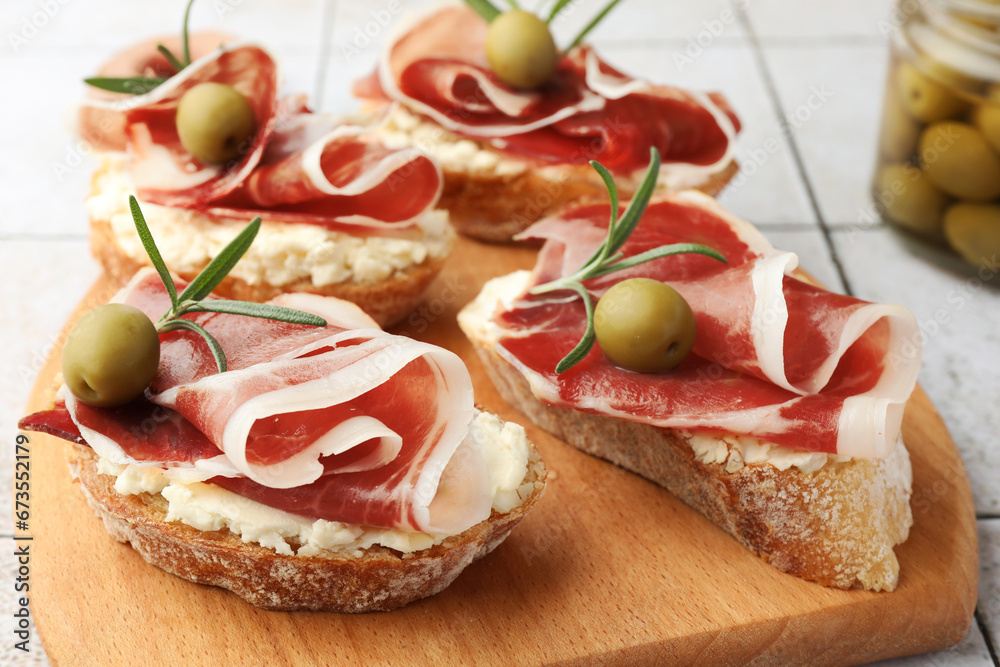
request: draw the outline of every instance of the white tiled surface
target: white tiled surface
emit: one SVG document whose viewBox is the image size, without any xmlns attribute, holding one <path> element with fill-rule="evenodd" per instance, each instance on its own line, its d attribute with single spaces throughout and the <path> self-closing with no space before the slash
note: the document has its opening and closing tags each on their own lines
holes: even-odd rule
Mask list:
<svg viewBox="0 0 1000 667">
<path fill-rule="evenodd" d="M 997 648 L 1000 642 L 1000 455 L 994 439 L 1000 430 L 1000 292 L 995 284 L 978 285 L 959 270 L 926 259 L 933 254 L 863 216 L 885 68 L 885 48 L 881 22 L 891 9 L 888 1 L 797 2 L 793 0 L 719 0 L 663 3 L 658 0 L 625 0 L 591 39 L 615 65 L 660 81 L 725 92 L 745 123 L 737 151 L 744 170 L 722 199 L 735 213 L 757 222 L 778 246 L 798 251 L 804 266 L 826 283 L 865 298 L 900 302 L 911 308 L 923 322 L 938 321 L 927 340 L 921 382 L 946 421 L 968 466 L 980 519 L 981 581 L 978 619 Z M 35 371 L 68 314 L 98 272 L 87 251 L 85 216 L 81 204 L 93 163 L 78 160 L 79 146 L 63 122 L 68 107 L 83 93 L 80 81 L 110 52 L 142 36 L 174 32 L 184 2 L 115 3 L 110 0 L 11 0 L 0 5 L 0 65 L 6 83 L 4 104 L 0 106 L 0 441 L 4 471 L 0 492 L 9 497 L 14 429 Z M 355 108 L 346 91 L 351 80 L 371 70 L 380 38 L 401 21 L 387 0 L 220 0 L 197 3 L 192 18 L 197 28 L 212 27 L 266 43 L 282 60 L 288 91 L 308 92 L 320 110 L 347 112 Z M 886 664 L 983 666 L 996 664 L 976 623 L 965 641 L 954 649 Z M 577 0 L 573 13 L 557 25 L 557 33 L 568 36 L 603 4 L 603 0 Z M 27 657 L 0 643 L 0 664 L 45 664 L 36 638 Z M 0 566 L 0 590 L 12 591 L 10 559 Z M 12 618 L 14 595 L 0 593 L 0 617 Z M 11 516 L 0 517 L 0 538 L 11 535 Z M 403 11 L 429 3 L 419 0 L 399 0 Z M 367 26 L 374 36 L 367 46 L 358 37 Z M 11 34 L 27 39 L 14 45 Z"/>
</svg>

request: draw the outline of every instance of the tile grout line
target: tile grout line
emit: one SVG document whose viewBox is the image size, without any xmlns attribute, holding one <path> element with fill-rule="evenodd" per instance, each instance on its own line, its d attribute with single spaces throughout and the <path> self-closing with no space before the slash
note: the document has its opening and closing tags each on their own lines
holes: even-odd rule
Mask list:
<svg viewBox="0 0 1000 667">
<path fill-rule="evenodd" d="M 330 58 L 330 51 L 332 39 L 333 23 L 336 7 L 336 0 L 325 0 L 321 11 L 320 24 L 321 35 L 316 74 L 316 80 L 314 84 L 315 104 L 319 110 L 325 107 L 325 87 L 326 73 Z"/>
<path fill-rule="evenodd" d="M 989 655 L 993 663 L 996 667 L 1000 667 L 1000 660 L 994 647 L 992 641 L 991 636 L 979 610 L 978 605 L 973 615 L 981 633 Z"/>
<path fill-rule="evenodd" d="M 854 291 L 844 269 L 832 237 L 832 233 L 821 212 L 816 195 L 805 169 L 804 162 L 792 131 L 788 130 L 785 134 L 793 161 L 802 180 L 811 207 L 817 220 L 833 264 L 847 294 L 853 295 Z M 780 119 L 784 117 L 775 82 L 768 67 L 758 38 L 744 9 L 736 4 L 735 10 L 750 42 L 755 61 L 763 79 L 776 113 Z"/>
</svg>

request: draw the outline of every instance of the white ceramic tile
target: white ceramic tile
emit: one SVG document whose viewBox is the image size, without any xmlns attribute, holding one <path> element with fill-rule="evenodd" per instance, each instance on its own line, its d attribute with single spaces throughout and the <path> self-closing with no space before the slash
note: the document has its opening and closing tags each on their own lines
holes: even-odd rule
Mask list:
<svg viewBox="0 0 1000 667">
<path fill-rule="evenodd" d="M 28 55 L 46 50 L 64 50 L 100 46 L 109 54 L 142 40 L 163 35 L 180 35 L 186 2 L 179 0 L 163 2 L 122 3 L 111 0 L 88 0 L 84 2 L 69 0 L 16 0 L 4 3 L 0 19 L 0 33 L 4 36 L 0 54 Z M 196 2 L 192 9 L 189 25 L 190 31 L 213 30 L 256 41 L 266 45 L 291 51 L 317 51 L 322 35 L 321 19 L 325 0 L 283 0 L 280 4 L 267 0 L 213 0 L 209 2 Z"/>
<path fill-rule="evenodd" d="M 762 41 L 773 39 L 792 39 L 804 44 L 810 44 L 834 38 L 862 38 L 877 40 L 883 38 L 884 22 L 890 15 L 894 0 L 841 0 L 837 2 L 803 2 L 796 0 L 735 0 L 744 6 L 754 31 Z"/>
<path fill-rule="evenodd" d="M 419 10 L 429 3 L 421 0 L 398 0 L 394 3 L 384 2 L 338 0 L 334 2 L 330 15 L 331 29 L 321 97 L 318 101 L 320 110 L 337 113 L 348 113 L 357 110 L 358 105 L 349 92 L 353 82 L 371 73 L 374 69 L 380 47 L 387 34 L 398 27 L 408 14 Z"/>
<path fill-rule="evenodd" d="M 885 46 L 825 46 L 809 50 L 798 48 L 764 48 L 765 58 L 775 81 L 784 116 L 800 149 L 806 172 L 814 189 L 822 215 L 830 224 L 850 224 L 856 222 L 870 204 L 869 183 L 874 165 L 878 122 L 881 111 L 881 95 L 887 58 Z"/>
<path fill-rule="evenodd" d="M 994 663 L 991 658 L 986 643 L 978 626 L 973 622 L 968 634 L 960 643 L 953 647 L 937 652 L 877 662 L 871 664 L 880 667 L 993 667 Z"/>
<path fill-rule="evenodd" d="M 281 94 L 307 94 L 311 108 L 318 104 L 320 92 L 318 88 L 319 78 L 319 60 L 315 56 L 301 55 L 287 55 L 278 60 L 281 73 L 281 85 L 280 90 Z"/>
<path fill-rule="evenodd" d="M 977 604 L 978 614 L 989 634 L 994 648 L 1000 648 L 1000 518 L 982 519 L 978 521 L 978 530 L 980 561 L 979 597 Z"/>
<path fill-rule="evenodd" d="M 844 288 L 836 268 L 831 259 L 827 244 L 821 232 L 817 229 L 792 229 L 784 228 L 774 229 L 764 226 L 761 230 L 775 248 L 783 250 L 794 252 L 799 256 L 799 267 L 818 280 L 830 290 L 843 293 Z"/>
<path fill-rule="evenodd" d="M 52 350 L 68 316 L 80 301 L 98 275 L 98 269 L 90 256 L 86 241 L 16 241 L 0 240 L 0 322 L 6 323 L 0 330 L 0 472 L 0 497 L 10 498 L 12 463 L 17 420 L 23 415 L 28 396 L 39 371 Z M 0 535 L 12 533 L 12 517 L 7 511 L 0 514 Z"/>
<path fill-rule="evenodd" d="M 26 595 L 30 598 L 31 572 L 27 573 L 27 582 L 17 580 L 20 565 L 15 554 L 15 543 L 9 538 L 4 538 L 0 550 L 0 584 L 4 593 L 0 597 L 0 615 L 5 621 L 5 640 L 0 646 L 0 666 L 41 667 L 49 665 L 29 612 L 29 636 L 26 643 L 27 653 L 15 648 L 13 644 L 24 641 L 20 637 L 16 637 L 13 633 L 16 621 L 13 615 L 21 612 L 20 598 Z M 27 583 L 29 591 L 15 591 L 15 584 Z M 28 544 L 29 560 L 32 548 L 30 542 L 22 542 Z"/>
<path fill-rule="evenodd" d="M 888 227 L 864 230 L 837 230 L 834 235 L 836 247 L 857 296 L 875 301 L 900 303 L 914 311 L 924 333 L 923 358 L 920 382 L 946 423 L 968 469 L 977 511 L 988 514 L 1000 514 L 1000 449 L 996 445 L 996 435 L 1000 428 L 1000 373 L 1000 273 L 983 274 L 990 279 L 985 282 L 974 275 L 970 277 L 928 261 L 919 246 Z"/>
<path fill-rule="evenodd" d="M 4 190 L 3 205 L 0 209 L 0 234 L 25 233 L 40 235 L 83 233 L 86 228 L 86 217 L 81 204 L 87 192 L 93 163 L 89 156 L 89 147 L 75 136 L 66 122 L 75 117 L 69 108 L 83 95 L 84 85 L 81 80 L 87 71 L 78 69 L 76 58 L 69 62 L 65 57 L 33 54 L 15 59 L 3 59 L 5 77 L 9 98 L 18 102 L 0 105 L 0 153 L 6 157 L 0 161 L 0 180 Z"/>
<path fill-rule="evenodd" d="M 728 0 L 703 0 L 699 2 L 685 2 L 665 3 L 660 0 L 624 0 L 588 35 L 587 41 L 599 46 L 614 43 L 652 42 L 668 40 L 695 51 L 715 43 L 742 39 L 745 34 L 736 9 Z M 579 0 L 571 3 L 552 23 L 558 43 L 565 44 L 574 38 L 585 25 L 607 4 L 607 0 Z"/>
</svg>

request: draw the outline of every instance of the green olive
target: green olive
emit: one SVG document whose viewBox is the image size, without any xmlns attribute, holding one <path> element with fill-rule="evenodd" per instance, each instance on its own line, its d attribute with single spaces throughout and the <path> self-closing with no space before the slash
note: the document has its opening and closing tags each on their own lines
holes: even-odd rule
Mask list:
<svg viewBox="0 0 1000 667">
<path fill-rule="evenodd" d="M 994 149 L 1000 151 L 1000 86 L 994 85 L 989 90 L 984 101 L 973 109 L 971 116 L 972 122 L 981 132 Z"/>
<path fill-rule="evenodd" d="M 521 10 L 512 10 L 500 14 L 490 23 L 485 43 L 487 60 L 498 77 L 507 84 L 519 88 L 536 88 L 548 81 L 552 76 L 559 58 L 553 38 L 545 22 L 533 13 Z"/>
<path fill-rule="evenodd" d="M 880 150 L 883 156 L 890 161 L 901 162 L 906 160 L 916 153 L 917 145 L 920 134 L 920 126 L 905 111 L 896 95 L 888 94 L 885 100 L 879 137 Z"/>
<path fill-rule="evenodd" d="M 946 64 L 942 61 L 925 56 L 919 56 L 916 62 L 916 67 L 937 82 L 953 89 L 958 89 L 976 94 L 981 94 L 985 85 L 985 81 L 979 78 Z"/>
<path fill-rule="evenodd" d="M 968 124 L 948 121 L 931 125 L 922 134 L 919 145 L 920 156 L 926 175 L 935 186 L 947 193 L 960 198 L 980 201 L 992 199 L 1000 195 L 1000 159 L 980 131 Z"/>
<path fill-rule="evenodd" d="M 953 249 L 974 266 L 994 264 L 1000 252 L 1000 205 L 959 203 L 947 209 L 944 220 L 944 229 L 945 235 Z"/>
<path fill-rule="evenodd" d="M 594 322 L 597 341 L 607 358 L 615 364 L 625 369 L 642 372 L 658 372 L 673 369 L 689 354 L 695 342 L 696 324 L 692 310 L 682 296 L 671 287 L 661 282 L 646 278 L 631 278 L 616 284 L 601 297 L 595 310 Z"/>
<path fill-rule="evenodd" d="M 223 163 L 234 159 L 247 150 L 255 129 L 255 120 L 253 110 L 248 100 L 231 86 L 213 82 L 196 84 L 181 97 L 176 114 L 176 127 L 181 144 L 192 156 L 205 163 Z"/>
<path fill-rule="evenodd" d="M 160 357 L 159 339 L 154 325 L 141 310 L 124 304 L 112 303 L 95 308 L 84 315 L 71 330 L 62 352 L 62 368 L 65 384 L 79 400 L 90 405 L 102 407 L 122 405 L 141 395 L 156 374 Z"/>
<path fill-rule="evenodd" d="M 939 235 L 943 212 L 949 202 L 949 198 L 932 185 L 919 169 L 911 165 L 898 164 L 888 166 L 880 171 L 876 180 L 875 199 L 882 204 L 884 215 L 889 219 L 915 232 L 927 235 Z"/>
<path fill-rule="evenodd" d="M 968 107 L 968 103 L 947 86 L 927 76 L 910 63 L 905 62 L 900 64 L 896 74 L 897 93 L 904 107 L 914 119 L 924 122 L 935 122 L 959 115 Z"/>
</svg>

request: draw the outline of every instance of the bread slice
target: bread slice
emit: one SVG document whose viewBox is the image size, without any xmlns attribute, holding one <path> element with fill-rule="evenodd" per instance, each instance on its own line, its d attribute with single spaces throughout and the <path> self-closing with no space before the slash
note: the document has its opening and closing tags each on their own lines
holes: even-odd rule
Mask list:
<svg viewBox="0 0 1000 667">
<path fill-rule="evenodd" d="M 466 169 L 443 168 L 445 184 L 439 205 L 448 210 L 451 223 L 458 232 L 479 240 L 497 243 L 507 242 L 539 220 L 554 214 L 566 207 L 594 197 L 607 198 L 607 189 L 596 172 L 588 165 L 566 165 L 561 167 L 542 170 L 529 169 L 513 174 L 489 174 Z M 739 169 L 733 161 L 727 167 L 694 187 L 712 196 L 717 195 Z M 634 187 L 621 190 L 622 199 L 629 199 L 634 192 Z"/>
<path fill-rule="evenodd" d="M 115 477 L 98 471 L 98 457 L 89 447 L 68 443 L 66 452 L 71 474 L 79 483 L 88 503 L 114 538 L 130 544 L 146 561 L 170 573 L 193 582 L 226 588 L 258 607 L 273 610 L 331 611 L 352 613 L 390 610 L 444 590 L 468 565 L 494 550 L 543 495 L 547 470 L 533 444 L 524 483 L 533 485 L 530 493 L 520 505 L 502 514 L 494 510 L 490 518 L 427 549 L 406 554 L 376 545 L 363 550 L 327 550 L 313 556 L 285 555 L 257 544 L 243 542 L 240 537 L 227 530 L 202 531 L 182 523 L 165 521 L 168 502 L 159 494 L 123 495 L 114 489 Z"/>
<path fill-rule="evenodd" d="M 285 292 L 305 292 L 340 298 L 357 304 L 384 328 L 400 321 L 420 304 L 426 290 L 440 271 L 453 241 L 453 234 L 445 221 L 446 213 L 435 211 L 427 214 L 426 228 L 420 228 L 408 238 L 379 238 L 361 243 L 346 233 L 329 232 L 306 225 L 263 221 L 262 231 L 252 249 L 214 291 L 221 297 L 249 301 L 265 301 Z M 92 253 L 112 279 L 123 284 L 142 267 L 151 265 L 131 225 L 127 202 L 128 193 L 121 159 L 107 158 L 93 176 L 88 207 L 90 211 L 90 241 Z M 206 251 L 192 252 L 200 240 L 203 244 L 208 228 L 227 239 L 235 238 L 247 221 L 219 220 L 200 212 L 176 210 L 140 202 L 143 212 L 167 264 L 175 274 L 189 282 L 209 261 Z M 372 266 L 377 249 L 396 253 L 365 275 L 339 268 L 333 278 L 319 276 L 334 273 L 318 261 L 310 273 L 295 256 L 269 257 L 263 254 L 275 249 L 272 240 L 285 226 L 293 233 L 305 233 L 315 247 L 317 240 L 335 253 L 338 244 L 347 245 L 355 256 L 346 260 L 339 257 L 330 263 Z M 190 238 L 190 243 L 162 243 L 168 235 L 178 238 Z M 256 260 L 258 268 L 244 268 Z"/>
<path fill-rule="evenodd" d="M 368 115 L 358 117 L 356 122 L 373 124 L 373 132 L 389 147 L 397 149 L 415 147 L 437 158 L 444 174 L 444 188 L 439 206 L 448 210 L 451 223 L 459 233 L 488 242 L 508 242 L 535 222 L 579 201 L 596 197 L 607 198 L 607 189 L 597 172 L 588 164 L 546 165 L 498 152 L 486 143 L 464 138 L 410 112 L 399 105 L 385 107 L 368 106 Z M 738 171 L 737 163 L 732 161 L 709 175 L 696 174 L 686 165 L 663 165 L 659 181 L 661 189 L 695 188 L 713 196 L 718 194 Z M 631 178 L 616 177 L 622 199 L 629 199 L 641 181 L 645 169 Z"/>
<path fill-rule="evenodd" d="M 910 504 L 912 474 L 908 452 L 901 441 L 887 459 L 862 459 L 830 456 L 819 468 L 790 466 L 783 470 L 768 461 L 744 462 L 734 444 L 719 440 L 720 453 L 699 456 L 694 447 L 691 433 L 612 418 L 545 404 L 533 395 L 527 381 L 514 367 L 496 353 L 483 318 L 495 311 L 495 295 L 491 302 L 475 301 L 460 314 L 459 321 L 502 397 L 540 427 L 580 450 L 607 460 L 659 484 L 717 525 L 767 562 L 785 572 L 832 587 L 892 591 L 898 582 L 899 565 L 892 547 L 906 540 L 913 520 Z"/>
</svg>

